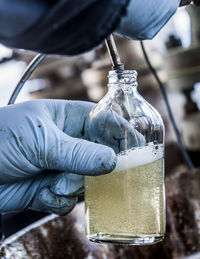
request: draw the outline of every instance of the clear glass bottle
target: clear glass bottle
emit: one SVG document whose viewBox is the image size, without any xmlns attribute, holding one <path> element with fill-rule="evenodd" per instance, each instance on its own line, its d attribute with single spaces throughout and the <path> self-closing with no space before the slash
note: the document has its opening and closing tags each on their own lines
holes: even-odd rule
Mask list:
<svg viewBox="0 0 200 259">
<path fill-rule="evenodd" d="M 152 244 L 162 240 L 164 236 L 166 216 L 165 207 L 164 166 L 164 127 L 162 119 L 158 112 L 137 92 L 137 72 L 124 70 L 120 74 L 113 70 L 109 72 L 108 94 L 97 104 L 90 114 L 90 122 L 89 126 L 91 141 L 98 143 L 104 144 L 113 148 L 117 155 L 117 165 L 114 171 L 109 174 L 94 177 L 88 175 L 85 180 L 85 201 L 86 223 L 86 235 L 91 241 L 100 242 L 109 242 L 118 244 L 141 245 Z"/>
</svg>

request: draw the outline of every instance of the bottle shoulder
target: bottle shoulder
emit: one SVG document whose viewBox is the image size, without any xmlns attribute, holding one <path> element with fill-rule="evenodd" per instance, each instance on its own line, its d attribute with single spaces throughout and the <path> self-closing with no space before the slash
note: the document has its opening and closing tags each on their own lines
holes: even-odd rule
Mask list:
<svg viewBox="0 0 200 259">
<path fill-rule="evenodd" d="M 148 102 L 136 91 L 128 91 L 128 92 L 121 89 L 117 90 L 115 89 L 114 91 L 112 90 L 107 93 L 94 108 L 92 112 L 96 114 L 100 112 L 111 110 L 115 112 L 122 117 L 129 121 L 134 120 L 144 120 L 148 123 L 155 124 L 162 126 L 164 126 L 162 118 L 159 112 Z"/>
</svg>

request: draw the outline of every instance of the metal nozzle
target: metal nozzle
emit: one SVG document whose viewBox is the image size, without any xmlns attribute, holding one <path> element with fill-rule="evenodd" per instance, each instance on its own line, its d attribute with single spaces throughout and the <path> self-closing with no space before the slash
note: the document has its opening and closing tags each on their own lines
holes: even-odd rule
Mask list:
<svg viewBox="0 0 200 259">
<path fill-rule="evenodd" d="M 113 68 L 113 70 L 120 70 L 120 71 L 124 70 L 124 65 L 121 61 L 119 56 L 115 42 L 112 33 L 105 41 L 107 47 L 111 60 Z"/>
</svg>

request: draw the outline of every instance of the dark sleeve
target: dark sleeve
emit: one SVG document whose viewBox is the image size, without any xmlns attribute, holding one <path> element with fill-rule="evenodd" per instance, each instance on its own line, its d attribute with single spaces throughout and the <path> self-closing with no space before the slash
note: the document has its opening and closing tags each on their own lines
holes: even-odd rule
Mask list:
<svg viewBox="0 0 200 259">
<path fill-rule="evenodd" d="M 0 42 L 10 47 L 26 49 L 43 53 L 53 54 L 76 55 L 87 51 L 93 48 L 99 44 L 116 28 L 119 23 L 121 18 L 125 13 L 129 0 L 2 0 L 0 6 Z"/>
</svg>

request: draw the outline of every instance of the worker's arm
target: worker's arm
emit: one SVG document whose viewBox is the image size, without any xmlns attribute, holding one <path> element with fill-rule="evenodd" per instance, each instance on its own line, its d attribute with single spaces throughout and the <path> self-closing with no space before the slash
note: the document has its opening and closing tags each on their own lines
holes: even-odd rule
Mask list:
<svg viewBox="0 0 200 259">
<path fill-rule="evenodd" d="M 145 39 L 152 38 L 164 25 L 176 10 L 180 4 L 180 0 L 83 0 L 7 0 L 0 3 L 0 42 L 10 47 L 21 48 L 32 50 L 39 52 L 72 55 L 81 53 L 89 50 L 100 44 L 111 32 L 116 31 L 127 38 L 136 39 Z"/>
<path fill-rule="evenodd" d="M 129 0 L 27 0 L 7 0 L 5 1 L 1 1 L 0 8 L 0 42 L 11 47 L 29 49 L 39 52 L 72 55 L 81 53 L 90 50 L 99 44 L 116 28 L 125 12 Z"/>
</svg>

